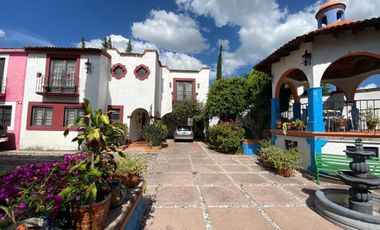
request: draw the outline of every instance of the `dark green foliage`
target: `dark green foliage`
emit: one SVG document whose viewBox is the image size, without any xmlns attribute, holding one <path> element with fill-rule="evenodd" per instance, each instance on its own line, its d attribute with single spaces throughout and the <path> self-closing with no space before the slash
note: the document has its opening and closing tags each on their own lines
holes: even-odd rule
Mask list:
<svg viewBox="0 0 380 230">
<path fill-rule="evenodd" d="M 125 52 L 130 53 L 133 51 L 131 41 L 131 39 L 129 39 L 126 50 L 125 51 Z"/>
<path fill-rule="evenodd" d="M 250 139 L 256 139 L 254 140 L 262 139 L 269 136 L 270 122 L 270 111 L 271 87 L 271 79 L 264 73 L 257 71 L 253 71 L 248 75 L 247 82 L 248 87 L 247 91 L 248 97 L 248 101 L 250 109 L 246 116 L 245 115 L 242 119 L 243 126 L 246 132 L 246 137 Z"/>
<path fill-rule="evenodd" d="M 243 140 L 244 136 L 244 129 L 241 127 L 235 124 L 229 123 L 225 123 L 221 124 L 215 125 L 208 129 L 208 141 L 210 145 L 219 151 L 223 153 L 234 153 L 241 152 L 241 144 Z"/>
<path fill-rule="evenodd" d="M 112 146 L 112 145 L 116 147 L 121 146 L 125 144 L 126 137 L 128 133 L 128 129 L 127 125 L 122 123 L 123 122 L 112 122 L 112 125 L 120 130 L 124 131 L 122 132 L 124 133 L 113 132 L 110 134 L 109 141 L 109 145 Z"/>
<path fill-rule="evenodd" d="M 290 87 L 289 88 L 285 82 L 281 87 L 280 90 L 280 108 L 280 112 L 285 112 L 289 110 L 289 105 L 292 93 Z"/>
<path fill-rule="evenodd" d="M 247 98 L 247 85 L 245 80 L 241 78 L 230 78 L 216 81 L 210 88 L 210 93 L 209 91 L 206 107 L 206 111 L 209 117 L 218 116 L 222 121 L 226 121 L 230 120 L 235 121 L 238 116 L 247 108 L 249 104 Z"/>
<path fill-rule="evenodd" d="M 81 43 L 81 48 L 86 48 L 86 44 L 84 34 L 82 34 Z"/>
<path fill-rule="evenodd" d="M 105 36 L 102 43 L 102 47 L 106 49 L 113 48 L 111 38 L 110 36 L 106 36 L 106 38 Z"/>
<path fill-rule="evenodd" d="M 221 80 L 222 78 L 222 45 L 220 45 L 219 56 L 218 54 L 217 69 L 216 80 Z"/>
<path fill-rule="evenodd" d="M 161 146 L 162 143 L 166 138 L 168 134 L 168 131 L 165 125 L 155 123 L 153 124 L 146 124 L 142 129 L 143 138 L 145 139 L 150 147 L 155 146 Z"/>
</svg>

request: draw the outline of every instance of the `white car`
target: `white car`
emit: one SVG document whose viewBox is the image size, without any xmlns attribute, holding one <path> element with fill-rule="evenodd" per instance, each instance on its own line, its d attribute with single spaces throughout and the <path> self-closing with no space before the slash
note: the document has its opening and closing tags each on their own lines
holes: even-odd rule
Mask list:
<svg viewBox="0 0 380 230">
<path fill-rule="evenodd" d="M 177 126 L 174 135 L 174 141 L 181 140 L 188 140 L 193 141 L 194 137 L 192 129 L 190 126 L 183 125 L 181 126 Z"/>
</svg>

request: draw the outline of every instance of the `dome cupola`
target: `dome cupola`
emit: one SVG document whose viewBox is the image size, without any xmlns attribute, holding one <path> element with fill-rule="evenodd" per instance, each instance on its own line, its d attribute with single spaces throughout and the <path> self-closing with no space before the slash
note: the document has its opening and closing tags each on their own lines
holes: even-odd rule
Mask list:
<svg viewBox="0 0 380 230">
<path fill-rule="evenodd" d="M 344 21 L 345 19 L 344 12 L 345 14 L 346 5 L 339 0 L 329 0 L 321 6 L 319 10 L 315 16 L 318 22 L 318 27 L 319 29 L 323 27 L 337 22 Z"/>
</svg>

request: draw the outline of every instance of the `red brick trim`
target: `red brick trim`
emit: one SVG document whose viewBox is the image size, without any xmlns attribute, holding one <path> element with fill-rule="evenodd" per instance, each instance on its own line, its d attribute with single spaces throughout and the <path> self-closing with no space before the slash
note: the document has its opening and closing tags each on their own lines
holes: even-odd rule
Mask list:
<svg viewBox="0 0 380 230">
<path fill-rule="evenodd" d="M 373 131 L 359 132 L 312 132 L 304 131 L 292 130 L 288 130 L 287 132 L 287 136 L 303 137 L 307 138 L 314 137 L 352 137 L 373 138 L 380 138 L 380 133 L 378 132 Z M 280 135 L 284 135 L 282 131 L 283 130 L 271 130 L 272 135 L 273 134 Z"/>
<path fill-rule="evenodd" d="M 127 69 L 126 69 L 125 65 L 124 65 L 120 63 L 116 63 L 118 64 L 114 64 L 111 68 L 110 70 L 112 77 L 113 77 L 118 80 L 120 80 L 120 79 L 125 77 L 127 73 Z M 117 68 L 121 68 L 123 72 L 121 75 L 117 75 L 115 71 L 116 69 Z"/>
<path fill-rule="evenodd" d="M 196 79 L 194 78 L 173 78 L 173 91 L 172 95 L 173 95 L 172 99 L 172 103 L 173 105 L 176 104 L 177 88 L 176 83 L 179 82 L 192 82 L 193 86 L 192 99 L 195 100 L 196 100 Z"/>
<path fill-rule="evenodd" d="M 120 120 L 118 121 L 123 122 L 124 108 L 124 106 L 122 105 L 108 105 L 107 111 L 108 109 L 108 111 L 113 110 L 119 110 L 120 112 Z"/>
<path fill-rule="evenodd" d="M 144 65 L 145 64 L 141 64 L 135 68 L 134 73 L 136 78 L 142 81 L 143 80 L 147 79 L 149 77 L 150 73 L 149 67 Z M 147 72 L 147 74 L 143 77 L 139 75 L 137 71 L 141 68 L 144 68 Z"/>
<path fill-rule="evenodd" d="M 26 129 L 29 130 L 33 130 L 54 131 L 63 131 L 67 128 L 64 125 L 65 108 L 84 108 L 84 104 L 82 103 L 62 103 L 58 102 L 54 103 L 34 102 L 29 102 L 28 106 L 27 119 L 27 124 Z M 32 126 L 32 111 L 33 107 L 48 107 L 52 108 L 52 125 L 50 126 Z M 72 128 L 72 130 L 77 130 L 76 128 Z"/>
</svg>

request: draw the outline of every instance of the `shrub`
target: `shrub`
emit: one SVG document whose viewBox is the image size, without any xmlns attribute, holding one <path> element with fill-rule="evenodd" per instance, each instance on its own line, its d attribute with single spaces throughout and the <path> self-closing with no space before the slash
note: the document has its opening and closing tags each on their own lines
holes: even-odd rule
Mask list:
<svg viewBox="0 0 380 230">
<path fill-rule="evenodd" d="M 123 122 L 112 122 L 112 125 L 116 128 L 123 131 L 124 132 L 111 132 L 109 139 L 110 143 L 110 145 L 120 146 L 125 144 L 125 141 L 128 134 L 128 129 L 127 125 L 122 123 Z"/>
<path fill-rule="evenodd" d="M 208 140 L 210 145 L 211 145 L 219 151 L 225 153 L 232 153 L 241 152 L 241 144 L 243 140 L 244 136 L 244 129 L 237 125 L 236 124 L 224 123 L 225 124 L 220 124 L 210 127 L 208 131 Z"/>
<path fill-rule="evenodd" d="M 281 170 L 285 170 L 292 171 L 298 168 L 299 162 L 300 162 L 301 154 L 294 148 L 291 149 L 286 151 L 282 150 L 281 149 L 277 151 L 270 154 L 269 153 L 268 159 L 271 160 L 275 168 Z"/>
<path fill-rule="evenodd" d="M 271 161 L 272 161 L 272 159 L 279 155 L 281 155 L 283 152 L 284 151 L 280 148 L 276 146 L 269 143 L 269 145 L 266 141 L 264 144 L 264 148 L 262 145 L 261 150 L 261 156 L 263 159 L 267 159 Z"/>
<path fill-rule="evenodd" d="M 162 143 L 164 139 L 165 141 L 167 134 L 168 136 L 168 131 L 165 125 L 159 124 L 153 123 L 155 124 L 146 124 L 142 129 L 142 133 L 144 138 L 148 143 L 148 144 L 150 147 L 155 146 L 160 146 Z"/>
</svg>

